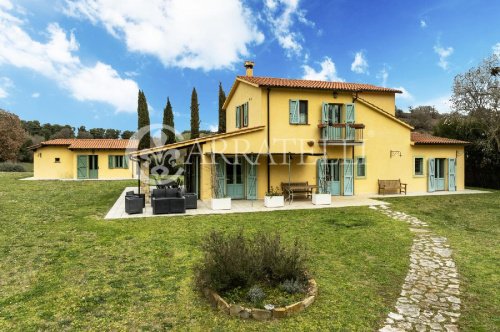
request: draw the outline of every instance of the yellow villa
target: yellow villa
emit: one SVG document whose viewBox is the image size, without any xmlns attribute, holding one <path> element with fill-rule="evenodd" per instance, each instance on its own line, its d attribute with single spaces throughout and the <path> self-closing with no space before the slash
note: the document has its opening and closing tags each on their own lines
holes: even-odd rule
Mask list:
<svg viewBox="0 0 500 332">
<path fill-rule="evenodd" d="M 137 178 L 137 169 L 135 163 L 129 163 L 129 159 L 126 153 L 126 149 L 137 150 L 137 142 L 132 140 L 114 139 L 55 139 L 43 142 L 29 148 L 33 151 L 34 167 L 34 179 L 102 179 L 106 180 L 119 179 L 128 179 Z"/>
<path fill-rule="evenodd" d="M 331 195 L 361 195 L 378 193 L 380 180 L 399 180 L 407 185 L 407 192 L 455 191 L 464 189 L 464 146 L 467 142 L 421 134 L 413 132 L 413 128 L 395 117 L 395 95 L 402 91 L 366 84 L 259 77 L 253 76 L 253 62 L 245 62 L 246 76 L 237 76 L 224 105 L 227 132 L 210 136 L 140 151 L 133 154 L 132 158 L 140 157 L 145 160 L 152 155 L 172 150 L 185 149 L 188 156 L 185 166 L 185 180 L 187 189 L 198 194 L 201 199 L 209 199 L 215 196 L 237 199 L 262 199 L 271 188 L 280 187 L 284 183 L 306 182 Z"/>
</svg>

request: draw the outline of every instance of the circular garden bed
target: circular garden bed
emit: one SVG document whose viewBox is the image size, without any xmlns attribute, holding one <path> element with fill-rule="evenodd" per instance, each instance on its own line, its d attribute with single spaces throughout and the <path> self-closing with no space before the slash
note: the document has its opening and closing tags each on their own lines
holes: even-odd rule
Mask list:
<svg viewBox="0 0 500 332">
<path fill-rule="evenodd" d="M 290 316 L 300 312 L 307 308 L 315 301 L 317 294 L 317 285 L 314 279 L 308 279 L 308 289 L 305 298 L 300 301 L 281 307 L 269 307 L 267 309 L 248 307 L 238 304 L 229 304 L 227 300 L 222 297 L 216 292 L 208 288 L 203 289 L 204 294 L 212 305 L 226 314 L 244 319 L 252 318 L 258 320 L 265 320 L 273 318 L 282 318 Z"/>
<path fill-rule="evenodd" d="M 235 234 L 229 235 L 219 232 L 212 232 L 203 243 L 204 259 L 196 266 L 196 281 L 198 286 L 212 305 L 228 315 L 245 319 L 251 318 L 261 320 L 287 317 L 302 311 L 315 301 L 318 290 L 315 280 L 308 274 L 306 265 L 307 257 L 305 248 L 297 239 L 292 243 L 285 243 L 279 234 L 258 233 L 248 239 L 241 231 Z"/>
</svg>

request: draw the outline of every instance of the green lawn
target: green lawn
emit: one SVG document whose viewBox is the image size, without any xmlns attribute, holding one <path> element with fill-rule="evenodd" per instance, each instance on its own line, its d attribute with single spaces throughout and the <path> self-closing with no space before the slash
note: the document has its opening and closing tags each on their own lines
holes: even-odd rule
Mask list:
<svg viewBox="0 0 500 332">
<path fill-rule="evenodd" d="M 408 256 L 412 239 L 406 224 L 394 221 L 365 207 L 361 208 L 330 209 L 172 218 L 168 217 L 103 221 L 103 217 L 125 186 L 134 182 L 70 181 L 16 181 L 31 174 L 0 173 L 0 330 L 151 330 L 208 330 L 217 331 L 240 330 L 314 330 L 372 331 L 380 327 L 396 300 L 408 268 Z M 319 284 L 319 296 L 316 302 L 304 312 L 294 317 L 272 322 L 243 321 L 228 317 L 212 309 L 193 288 L 193 265 L 201 256 L 199 248 L 200 241 L 212 228 L 236 232 L 241 226 L 248 234 L 258 230 L 282 232 L 285 240 L 290 241 L 297 236 L 305 242 L 311 255 L 310 270 Z"/>
<path fill-rule="evenodd" d="M 385 200 L 392 203 L 395 210 L 407 212 L 429 223 L 433 230 L 437 233 L 447 237 L 454 251 L 454 258 L 461 276 L 462 302 L 462 315 L 460 319 L 460 326 L 462 331 L 500 331 L 500 222 L 500 190 L 489 194 L 422 197 L 408 197 Z"/>
<path fill-rule="evenodd" d="M 16 181 L 32 174 L 0 173 L 0 330 L 156 330 L 207 330 L 216 331 L 239 330 L 314 330 L 374 331 L 381 326 L 388 312 L 392 310 L 408 267 L 408 255 L 412 238 L 406 224 L 389 219 L 378 212 L 365 208 L 330 209 L 173 218 L 168 217 L 103 221 L 103 217 L 125 186 L 136 184 L 128 181 Z M 311 256 L 311 270 L 319 285 L 320 294 L 317 301 L 300 315 L 279 321 L 266 322 L 244 321 L 230 318 L 213 310 L 193 288 L 193 265 L 200 257 L 199 242 L 212 228 L 236 232 L 241 226 L 248 233 L 260 230 L 282 232 L 285 239 L 290 241 L 298 235 L 307 245 Z M 435 232 L 449 238 L 461 276 L 463 308 L 460 324 L 463 331 L 500 331 L 499 254 L 500 191 L 492 194 L 420 197 L 388 198 L 395 210 L 404 211 L 427 221 Z"/>
</svg>

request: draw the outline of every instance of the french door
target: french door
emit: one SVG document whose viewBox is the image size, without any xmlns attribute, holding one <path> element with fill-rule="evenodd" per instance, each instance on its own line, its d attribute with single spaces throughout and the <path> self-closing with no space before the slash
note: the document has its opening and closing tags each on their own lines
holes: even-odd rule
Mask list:
<svg viewBox="0 0 500 332">
<path fill-rule="evenodd" d="M 227 159 L 228 161 L 226 165 L 226 184 L 227 196 L 228 196 L 234 199 L 241 199 L 245 198 L 245 194 L 243 177 L 243 157 L 228 157 Z"/>
</svg>

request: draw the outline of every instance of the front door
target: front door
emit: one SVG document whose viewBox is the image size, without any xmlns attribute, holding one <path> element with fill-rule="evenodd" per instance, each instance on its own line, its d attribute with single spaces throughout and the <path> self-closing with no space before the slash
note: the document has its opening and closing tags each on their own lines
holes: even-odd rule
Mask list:
<svg viewBox="0 0 500 332">
<path fill-rule="evenodd" d="M 329 159 L 327 165 L 327 169 L 326 176 L 327 184 L 330 189 L 331 196 L 332 195 L 340 195 L 341 193 L 340 180 L 340 164 L 339 159 Z"/>
<path fill-rule="evenodd" d="M 98 179 L 98 156 L 96 155 L 89 155 L 88 158 L 89 178 L 90 179 Z"/>
<path fill-rule="evenodd" d="M 228 162 L 226 165 L 226 182 L 227 196 L 228 196 L 234 199 L 243 199 L 245 196 L 243 178 L 243 162 L 242 157 L 228 157 Z"/>
<path fill-rule="evenodd" d="M 88 156 L 86 155 L 78 155 L 77 158 L 77 178 L 80 179 L 87 179 L 88 177 Z"/>
<path fill-rule="evenodd" d="M 439 191 L 445 190 L 445 159 L 443 158 L 436 158 L 435 161 L 435 176 L 436 190 Z"/>
</svg>

